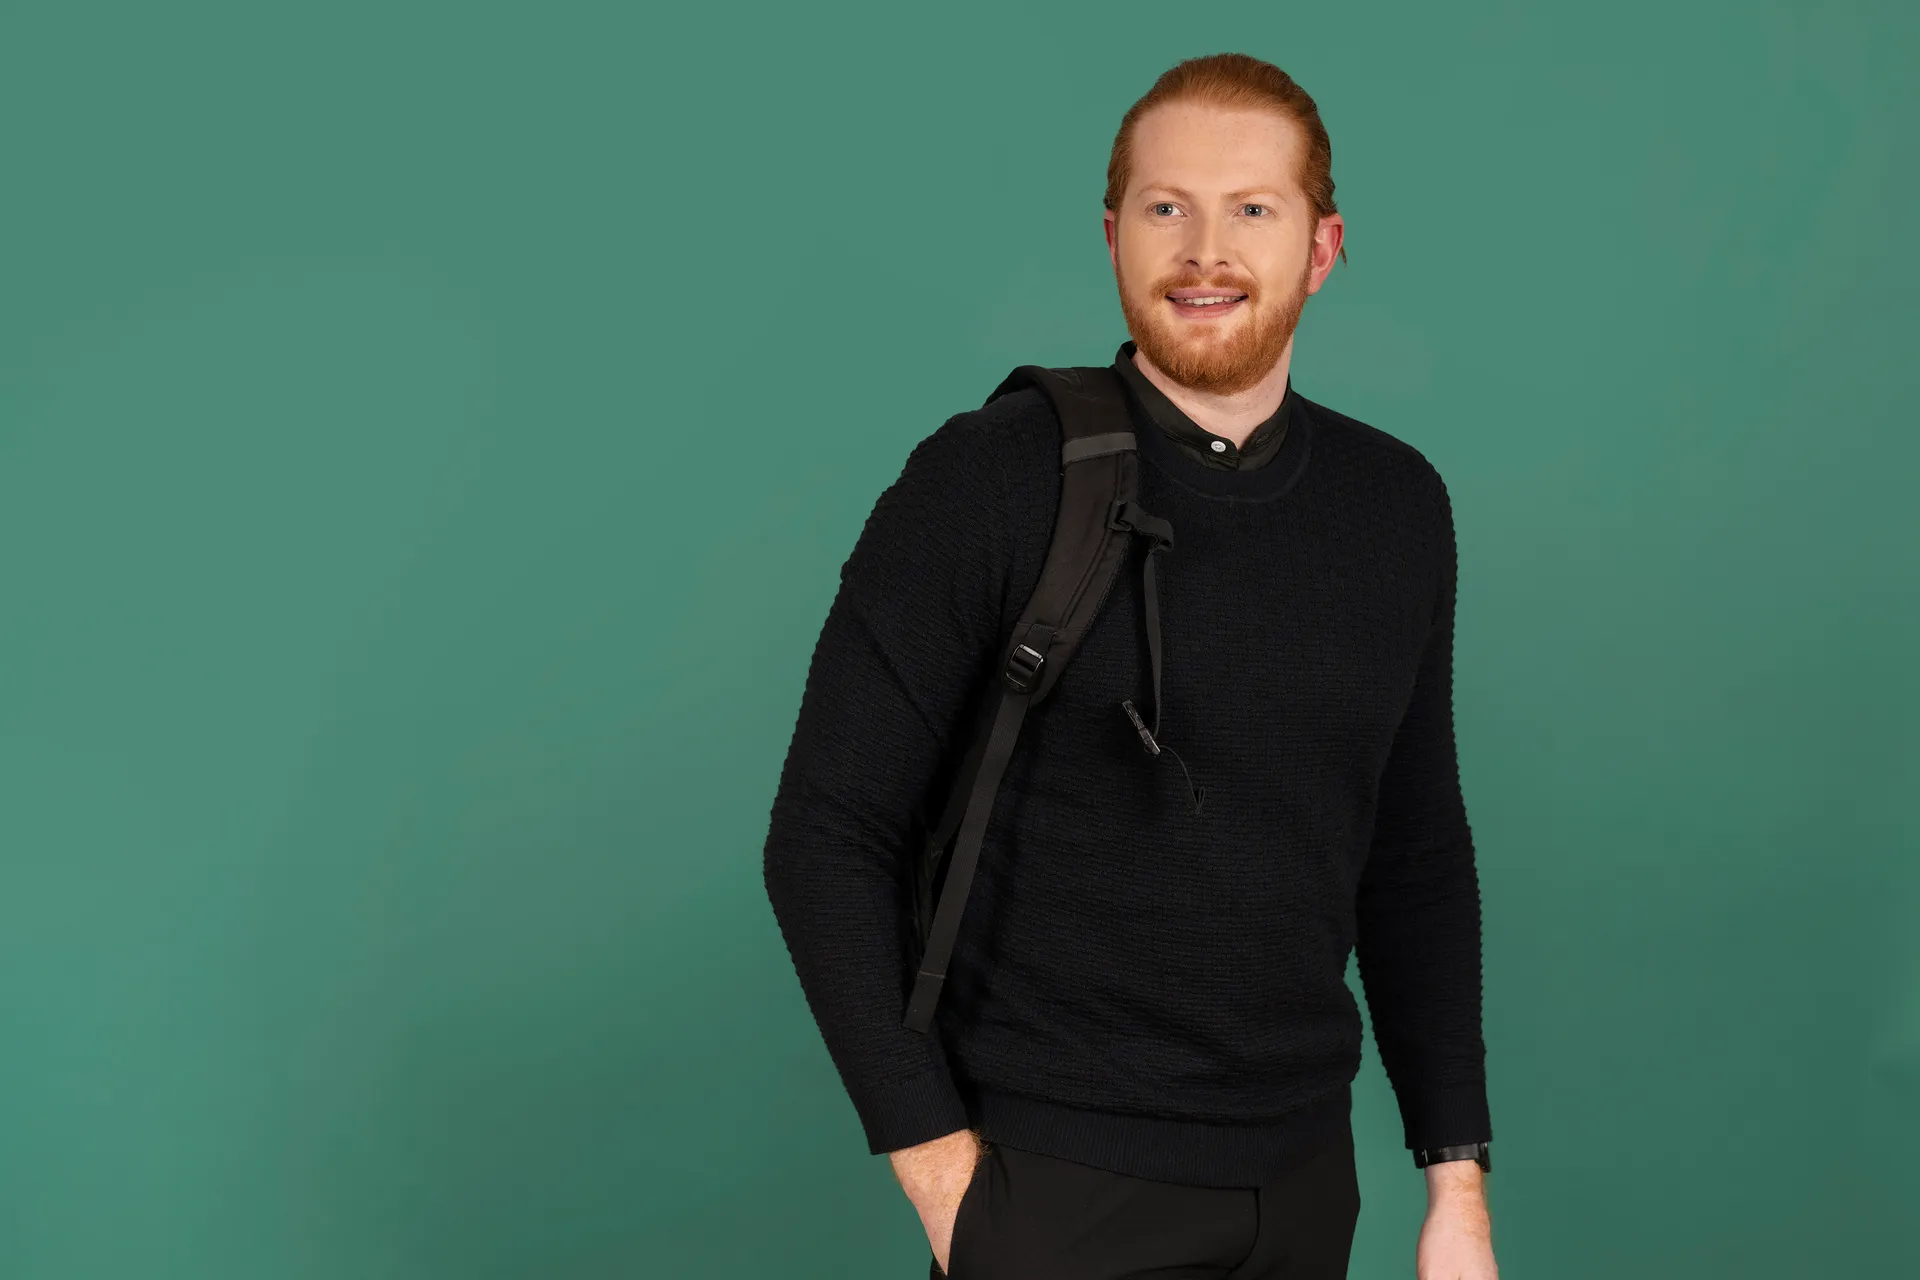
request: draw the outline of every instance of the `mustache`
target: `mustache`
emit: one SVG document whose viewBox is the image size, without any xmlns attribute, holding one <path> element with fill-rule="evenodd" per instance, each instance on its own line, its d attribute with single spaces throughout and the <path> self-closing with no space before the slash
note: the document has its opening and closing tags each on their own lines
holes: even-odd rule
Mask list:
<svg viewBox="0 0 1920 1280">
<path fill-rule="evenodd" d="M 1217 274 L 1181 273 L 1165 277 L 1155 282 L 1153 292 L 1158 295 L 1163 295 L 1177 289 L 1214 288 L 1246 294 L 1251 301 L 1258 293 L 1258 287 L 1251 278 L 1242 276 Z"/>
</svg>

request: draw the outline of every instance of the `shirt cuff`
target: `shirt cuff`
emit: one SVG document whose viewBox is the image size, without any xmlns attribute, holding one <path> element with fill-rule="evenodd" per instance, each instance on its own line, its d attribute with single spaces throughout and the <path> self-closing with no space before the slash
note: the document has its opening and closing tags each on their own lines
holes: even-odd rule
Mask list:
<svg viewBox="0 0 1920 1280">
<path fill-rule="evenodd" d="M 881 1154 L 916 1145 L 971 1126 L 964 1104 L 943 1062 L 937 1069 L 867 1087 L 851 1098 L 867 1138 L 870 1154 Z"/>
<path fill-rule="evenodd" d="M 1410 1150 L 1491 1141 L 1492 1135 L 1486 1085 L 1483 1081 L 1448 1085 L 1425 1090 L 1401 1103 L 1406 1146 Z"/>
</svg>

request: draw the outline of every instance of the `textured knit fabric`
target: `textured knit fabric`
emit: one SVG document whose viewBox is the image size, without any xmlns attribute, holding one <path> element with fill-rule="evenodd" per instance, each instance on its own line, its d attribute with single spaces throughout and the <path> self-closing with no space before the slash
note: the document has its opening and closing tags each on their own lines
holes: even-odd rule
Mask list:
<svg viewBox="0 0 1920 1280">
<path fill-rule="evenodd" d="M 1276 455 L 1284 441 L 1294 400 L 1290 378 L 1275 411 L 1252 431 L 1243 445 L 1237 445 L 1229 438 L 1201 427 L 1167 397 L 1133 362 L 1137 344 L 1131 340 L 1121 344 L 1112 366 L 1136 401 L 1135 413 L 1143 413 L 1189 455 L 1206 465 L 1224 469 L 1249 469 L 1263 465 Z"/>
<path fill-rule="evenodd" d="M 765 883 L 803 990 L 874 1154 L 974 1127 L 988 1140 L 1138 1176 L 1204 1185 L 1257 1186 L 1279 1175 L 1345 1124 L 1362 1048 L 1361 1014 L 1342 977 L 1354 950 L 1379 1049 L 1398 1100 L 1408 1148 L 1490 1140 L 1481 1018 L 1480 897 L 1456 762 L 1451 699 L 1456 550 L 1448 493 L 1435 469 L 1410 445 L 1298 395 L 1279 454 L 1257 469 L 1204 467 L 1149 422 L 1138 421 L 1141 506 L 1172 523 L 1174 545 L 1157 564 L 1165 659 L 1161 732 L 1207 792 L 1198 814 L 1172 754 L 1147 755 L 1119 702 L 1152 711 L 1138 564 L 1119 575 L 1098 619 L 1051 693 L 1031 708 L 993 809 L 933 1033 L 921 1036 L 901 1024 L 913 961 L 904 869 L 945 791 L 976 704 L 1041 569 L 1058 501 L 1060 427 L 1043 393 L 1029 388 L 950 419 L 913 448 L 898 479 L 879 496 L 848 559 L 813 655 L 765 841 Z"/>
</svg>

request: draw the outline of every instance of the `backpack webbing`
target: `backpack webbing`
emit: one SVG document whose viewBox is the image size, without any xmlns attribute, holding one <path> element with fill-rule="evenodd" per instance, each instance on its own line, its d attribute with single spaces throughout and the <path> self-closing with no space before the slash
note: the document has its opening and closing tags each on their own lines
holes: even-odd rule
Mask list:
<svg viewBox="0 0 1920 1280">
<path fill-rule="evenodd" d="M 1146 725 L 1130 699 L 1120 703 L 1150 756 L 1173 752 L 1157 739 L 1161 712 L 1161 648 L 1154 554 L 1173 547 L 1171 525 L 1139 508 L 1136 442 L 1118 374 L 1104 367 L 1047 368 L 1029 365 L 1016 368 L 988 398 L 987 403 L 1024 386 L 1038 386 L 1051 400 L 1061 425 L 1061 492 L 1052 537 L 1040 577 L 1002 651 L 998 675 L 981 702 L 968 753 L 957 769 L 943 809 L 913 867 L 914 920 L 921 953 L 903 1022 L 922 1034 L 931 1026 L 995 797 L 1028 709 L 1052 689 L 1101 609 L 1137 534 L 1149 540 L 1141 574 L 1153 687 L 1153 725 Z M 954 847 L 935 909 L 932 901 L 940 864 L 950 840 Z M 1193 791 L 1196 811 L 1205 796 L 1201 788 Z"/>
</svg>

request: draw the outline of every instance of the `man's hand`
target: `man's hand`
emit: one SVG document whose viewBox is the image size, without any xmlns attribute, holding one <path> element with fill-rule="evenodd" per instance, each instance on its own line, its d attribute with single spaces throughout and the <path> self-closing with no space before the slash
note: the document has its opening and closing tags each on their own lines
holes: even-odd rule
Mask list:
<svg viewBox="0 0 1920 1280">
<path fill-rule="evenodd" d="M 1413 1254 L 1413 1272 L 1418 1280 L 1497 1280 L 1501 1269 L 1494 1266 L 1494 1225 L 1486 1212 L 1486 1174 L 1470 1159 L 1452 1159 L 1427 1167 L 1427 1221 L 1421 1223 L 1421 1241 Z"/>
<path fill-rule="evenodd" d="M 935 1258 L 944 1274 L 948 1267 L 954 1222 L 960 1202 L 986 1149 L 972 1129 L 963 1129 L 927 1142 L 889 1153 L 889 1159 L 900 1184 L 920 1216 Z"/>
<path fill-rule="evenodd" d="M 1429 1205 L 1418 1241 L 1416 1256 L 1416 1280 L 1497 1280 L 1484 1182 L 1485 1174 L 1473 1160 L 1455 1160 L 1426 1166 Z"/>
</svg>

